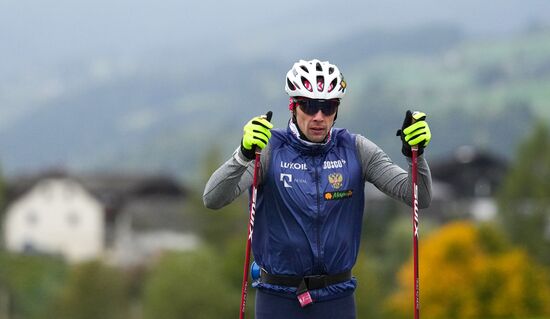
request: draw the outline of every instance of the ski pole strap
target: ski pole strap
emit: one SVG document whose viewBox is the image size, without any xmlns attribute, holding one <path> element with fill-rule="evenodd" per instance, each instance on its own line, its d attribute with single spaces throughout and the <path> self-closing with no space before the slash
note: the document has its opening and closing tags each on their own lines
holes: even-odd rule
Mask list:
<svg viewBox="0 0 550 319">
<path fill-rule="evenodd" d="M 263 269 L 261 269 L 260 279 L 262 283 L 299 288 L 301 286 L 305 285 L 308 290 L 320 289 L 335 284 L 351 280 L 352 276 L 351 271 L 347 271 L 342 273 L 331 275 L 321 275 L 303 276 L 305 277 L 297 276 L 277 275 L 269 274 Z"/>
</svg>

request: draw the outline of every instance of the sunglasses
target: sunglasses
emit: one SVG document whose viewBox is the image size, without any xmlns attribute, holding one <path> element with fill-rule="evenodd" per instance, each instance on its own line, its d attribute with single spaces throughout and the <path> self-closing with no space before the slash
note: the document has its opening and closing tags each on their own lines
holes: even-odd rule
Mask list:
<svg viewBox="0 0 550 319">
<path fill-rule="evenodd" d="M 324 115 L 327 116 L 333 115 L 337 110 L 340 103 L 340 99 L 326 99 L 328 100 L 320 99 L 294 99 L 294 101 L 301 109 L 305 114 L 312 116 L 316 114 L 321 110 Z"/>
</svg>

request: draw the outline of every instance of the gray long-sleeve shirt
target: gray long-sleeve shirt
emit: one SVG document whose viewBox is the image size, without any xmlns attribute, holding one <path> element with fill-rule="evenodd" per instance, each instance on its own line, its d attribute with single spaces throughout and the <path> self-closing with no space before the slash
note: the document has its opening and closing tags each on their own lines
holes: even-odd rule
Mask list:
<svg viewBox="0 0 550 319">
<path fill-rule="evenodd" d="M 381 148 L 363 136 L 357 134 L 356 143 L 357 154 L 362 167 L 362 177 L 364 182 L 370 182 L 387 195 L 410 206 L 412 202 L 412 188 L 411 161 L 408 157 L 408 172 L 393 163 Z M 206 207 L 214 209 L 218 209 L 230 203 L 244 191 L 251 187 L 253 180 L 253 161 L 247 161 L 237 149 L 230 158 L 213 173 L 206 185 L 203 196 L 203 200 Z M 429 167 L 423 155 L 418 157 L 418 208 L 427 208 L 431 201 L 431 176 Z M 265 169 L 270 159 L 270 149 L 269 144 L 262 152 L 259 177 L 259 185 L 265 178 Z"/>
</svg>

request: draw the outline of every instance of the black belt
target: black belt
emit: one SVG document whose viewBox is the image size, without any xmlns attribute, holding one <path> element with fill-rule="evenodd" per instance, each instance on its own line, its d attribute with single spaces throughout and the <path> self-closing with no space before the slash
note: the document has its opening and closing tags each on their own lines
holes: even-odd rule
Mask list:
<svg viewBox="0 0 550 319">
<path fill-rule="evenodd" d="M 284 286 L 295 287 L 299 287 L 303 281 L 308 289 L 319 289 L 327 287 L 327 286 L 350 280 L 352 277 L 351 271 L 349 271 L 333 275 L 317 275 L 300 277 L 298 276 L 276 275 L 271 274 L 267 273 L 264 269 L 261 269 L 261 273 L 260 277 L 262 283 Z"/>
</svg>

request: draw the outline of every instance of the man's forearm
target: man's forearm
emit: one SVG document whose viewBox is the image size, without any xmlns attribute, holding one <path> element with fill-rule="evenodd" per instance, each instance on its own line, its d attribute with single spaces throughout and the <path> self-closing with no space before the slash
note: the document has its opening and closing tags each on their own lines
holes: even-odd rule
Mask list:
<svg viewBox="0 0 550 319">
<path fill-rule="evenodd" d="M 245 162 L 239 155 L 237 150 L 229 160 L 228 160 L 214 172 L 206 184 L 203 196 L 203 201 L 205 206 L 212 209 L 219 209 L 230 203 L 246 189 L 250 187 L 252 183 L 252 176 L 253 162 Z"/>
</svg>

